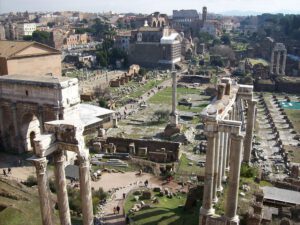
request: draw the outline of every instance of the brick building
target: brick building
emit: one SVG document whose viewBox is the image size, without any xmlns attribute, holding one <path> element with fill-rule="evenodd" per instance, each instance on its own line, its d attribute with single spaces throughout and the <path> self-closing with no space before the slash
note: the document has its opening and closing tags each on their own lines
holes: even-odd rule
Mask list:
<svg viewBox="0 0 300 225">
<path fill-rule="evenodd" d="M 1 40 L 0 43 L 0 75 L 20 74 L 25 75 L 40 75 L 51 74 L 61 76 L 61 52 L 55 49 L 37 42 L 19 41 L 5 41 Z"/>
<path fill-rule="evenodd" d="M 154 68 L 172 68 L 177 62 L 181 61 L 181 43 L 182 39 L 180 35 L 176 32 L 172 30 L 167 27 L 150 27 L 145 24 L 145 26 L 137 30 L 132 32 L 130 44 L 129 55 L 129 60 L 130 64 L 138 64 L 143 67 Z"/>
</svg>

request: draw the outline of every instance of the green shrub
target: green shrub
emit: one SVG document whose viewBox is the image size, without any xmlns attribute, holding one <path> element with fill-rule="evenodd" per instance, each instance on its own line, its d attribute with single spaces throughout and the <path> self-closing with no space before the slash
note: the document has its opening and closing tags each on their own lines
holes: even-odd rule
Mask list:
<svg viewBox="0 0 300 225">
<path fill-rule="evenodd" d="M 248 178 L 252 178 L 256 177 L 258 172 L 257 169 L 258 168 L 252 167 L 251 167 L 247 164 L 246 163 L 242 163 L 241 167 L 240 176 L 243 177 Z"/>
<path fill-rule="evenodd" d="M 26 186 L 31 187 L 37 185 L 37 178 L 35 176 L 31 175 L 30 175 L 24 183 Z"/>
</svg>

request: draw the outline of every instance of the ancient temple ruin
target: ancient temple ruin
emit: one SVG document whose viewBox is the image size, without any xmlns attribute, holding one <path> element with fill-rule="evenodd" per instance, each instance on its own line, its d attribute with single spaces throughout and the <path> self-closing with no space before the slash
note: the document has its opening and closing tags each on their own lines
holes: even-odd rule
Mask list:
<svg viewBox="0 0 300 225">
<path fill-rule="evenodd" d="M 200 211 L 200 225 L 221 224 L 239 224 L 239 219 L 237 213 L 238 196 L 241 161 L 249 162 L 250 160 L 252 145 L 253 131 L 255 120 L 256 106 L 256 102 L 253 98 L 253 86 L 236 84 L 236 81 L 229 78 L 224 78 L 218 86 L 218 93 L 216 98 L 203 110 L 201 114 L 204 124 L 204 130 L 208 141 L 207 146 L 203 202 Z M 218 201 L 217 196 L 217 192 L 223 192 L 222 182 L 227 180 L 226 173 L 228 170 L 228 190 L 224 216 L 215 215 L 214 204 Z M 244 111 L 247 106 L 247 119 L 245 119 Z"/>
<path fill-rule="evenodd" d="M 270 74 L 283 75 L 285 75 L 286 61 L 287 55 L 287 51 L 285 45 L 282 43 L 276 43 L 272 51 L 271 56 L 270 70 Z M 275 56 L 276 57 L 276 61 L 274 64 Z"/>
</svg>

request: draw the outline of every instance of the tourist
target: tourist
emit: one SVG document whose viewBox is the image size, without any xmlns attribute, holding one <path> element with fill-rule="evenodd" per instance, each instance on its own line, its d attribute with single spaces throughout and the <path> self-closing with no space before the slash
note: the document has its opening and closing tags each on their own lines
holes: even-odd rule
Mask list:
<svg viewBox="0 0 300 225">
<path fill-rule="evenodd" d="M 13 174 L 11 172 L 11 168 L 9 166 L 8 170 L 8 174 Z"/>
<path fill-rule="evenodd" d="M 144 183 L 145 187 L 147 187 L 149 183 L 147 179 Z"/>
<path fill-rule="evenodd" d="M 123 199 L 125 199 L 126 195 L 127 194 L 123 193 Z"/>
<path fill-rule="evenodd" d="M 116 207 L 113 208 L 113 212 L 115 215 L 116 211 Z"/>
<path fill-rule="evenodd" d="M 119 214 L 120 210 L 119 204 L 116 208 L 118 214 Z"/>
<path fill-rule="evenodd" d="M 7 176 L 6 170 L 4 168 L 3 170 L 3 175 L 6 176 Z"/>
</svg>

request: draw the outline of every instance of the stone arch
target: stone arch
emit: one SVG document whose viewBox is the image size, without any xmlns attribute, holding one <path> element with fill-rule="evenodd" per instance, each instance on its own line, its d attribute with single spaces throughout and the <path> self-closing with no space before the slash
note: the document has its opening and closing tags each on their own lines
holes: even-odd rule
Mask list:
<svg viewBox="0 0 300 225">
<path fill-rule="evenodd" d="M 34 143 L 34 139 L 40 135 L 41 131 L 40 127 L 40 123 L 37 117 L 32 113 L 27 113 L 23 115 L 20 126 L 21 130 L 22 144 L 25 151 L 34 151 L 35 154 Z"/>
<path fill-rule="evenodd" d="M 161 27 L 161 24 L 159 20 L 157 23 L 157 27 Z"/>
<path fill-rule="evenodd" d="M 153 21 L 152 23 L 152 27 L 157 27 L 157 25 L 156 21 Z"/>
<path fill-rule="evenodd" d="M 163 27 L 165 26 L 165 22 L 163 20 L 161 23 L 162 28 Z"/>
</svg>

